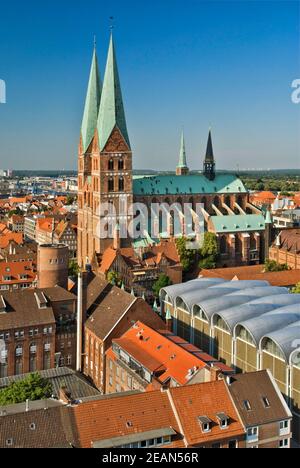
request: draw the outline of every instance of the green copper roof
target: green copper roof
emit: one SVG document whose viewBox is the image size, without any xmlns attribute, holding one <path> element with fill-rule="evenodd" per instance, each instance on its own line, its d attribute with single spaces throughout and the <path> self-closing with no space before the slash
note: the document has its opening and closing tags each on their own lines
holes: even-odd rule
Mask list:
<svg viewBox="0 0 300 468">
<path fill-rule="evenodd" d="M 215 232 L 219 234 L 223 233 L 256 231 L 260 231 L 265 230 L 265 220 L 263 215 L 231 215 L 227 216 L 212 216 L 211 219 L 215 229 Z"/>
<path fill-rule="evenodd" d="M 102 85 L 99 73 L 98 63 L 97 58 L 96 49 L 94 49 L 92 62 L 85 105 L 81 131 L 82 140 L 84 152 L 88 149 L 94 135 L 94 132 L 97 126 L 97 122 L 101 97 Z"/>
<path fill-rule="evenodd" d="M 172 320 L 172 316 L 170 311 L 171 310 L 167 309 L 166 314 L 166 320 Z"/>
<path fill-rule="evenodd" d="M 271 214 L 270 210 L 267 210 L 265 219 L 265 223 L 268 224 L 273 224 L 272 214 Z"/>
<path fill-rule="evenodd" d="M 181 140 L 180 154 L 179 159 L 178 168 L 186 168 L 187 166 L 186 152 L 185 143 L 184 133 L 182 133 Z"/>
<path fill-rule="evenodd" d="M 128 135 L 125 115 L 119 76 L 113 39 L 112 35 L 111 37 L 109 48 L 106 68 L 101 99 L 97 129 L 98 127 L 100 150 L 102 151 L 116 126 L 119 130 L 130 148 L 130 143 Z"/>
<path fill-rule="evenodd" d="M 246 193 L 246 188 L 240 179 L 235 174 L 217 174 L 215 179 L 212 181 L 208 180 L 203 174 L 197 174 L 195 175 L 184 175 L 180 177 L 165 175 L 141 177 L 134 178 L 133 185 L 133 189 L 134 195 L 168 195 L 201 194 L 224 193 L 232 194 L 233 193 Z"/>
<path fill-rule="evenodd" d="M 205 159 L 206 162 L 214 162 L 214 156 L 212 140 L 211 129 L 209 132 L 207 147 Z"/>
</svg>

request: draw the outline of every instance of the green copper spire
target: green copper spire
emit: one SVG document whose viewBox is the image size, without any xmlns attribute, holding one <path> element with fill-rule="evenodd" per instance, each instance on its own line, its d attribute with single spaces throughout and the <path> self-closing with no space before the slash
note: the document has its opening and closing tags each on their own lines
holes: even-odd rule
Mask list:
<svg viewBox="0 0 300 468">
<path fill-rule="evenodd" d="M 269 225 L 273 224 L 273 221 L 271 211 L 268 209 L 266 213 L 265 222 L 268 226 Z"/>
<path fill-rule="evenodd" d="M 178 168 L 185 168 L 187 167 L 186 150 L 185 145 L 185 141 L 184 132 L 182 132 L 181 141 L 180 154 L 179 159 Z"/>
<path fill-rule="evenodd" d="M 172 316 L 170 311 L 168 308 L 166 312 L 166 317 L 165 317 L 167 321 L 168 321 L 172 320 Z"/>
<path fill-rule="evenodd" d="M 130 143 L 128 135 L 125 115 L 119 76 L 113 39 L 112 34 L 111 36 L 105 74 L 102 93 L 97 127 L 98 129 L 100 149 L 102 152 L 107 142 L 113 131 L 117 126 L 130 149 Z"/>
<path fill-rule="evenodd" d="M 81 130 L 82 141 L 84 152 L 86 152 L 91 142 L 94 135 L 94 132 L 97 126 L 97 122 L 100 104 L 102 85 L 99 72 L 97 56 L 96 47 L 94 47 L 92 62 L 85 105 L 83 118 Z"/>
</svg>

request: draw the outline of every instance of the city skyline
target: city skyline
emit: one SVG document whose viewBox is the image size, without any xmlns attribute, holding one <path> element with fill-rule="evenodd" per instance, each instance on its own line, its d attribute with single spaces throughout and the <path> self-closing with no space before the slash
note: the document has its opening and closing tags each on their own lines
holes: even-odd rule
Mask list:
<svg viewBox="0 0 300 468">
<path fill-rule="evenodd" d="M 181 132 L 184 126 L 188 161 L 190 169 L 201 169 L 208 129 L 212 127 L 218 169 L 255 168 L 259 169 L 280 168 L 299 168 L 299 107 L 291 102 L 292 82 L 299 76 L 299 2 L 221 2 L 190 2 L 189 11 L 183 11 L 179 2 L 172 2 L 173 10 L 168 10 L 169 2 L 160 7 L 156 2 L 142 11 L 134 0 L 126 8 L 117 1 L 109 9 L 99 2 L 90 1 L 88 9 L 81 1 L 70 12 L 65 6 L 61 7 L 61 16 L 55 19 L 57 26 L 70 15 L 62 32 L 53 33 L 50 26 L 55 10 L 45 5 L 40 12 L 30 10 L 31 29 L 21 24 L 11 29 L 12 9 L 9 5 L 4 6 L 5 29 L 0 33 L 3 64 L 0 75 L 7 85 L 7 103 L 0 106 L 1 130 L 0 167 L 19 169 L 76 169 L 80 126 L 94 37 L 97 33 L 97 46 L 102 80 L 109 36 L 109 17 L 115 13 L 115 38 L 129 134 L 133 150 L 134 169 L 151 169 L 174 170 L 178 160 Z M 82 20 L 82 29 L 75 28 L 75 18 L 85 17 L 91 9 L 95 12 L 88 25 Z M 24 73 L 17 72 L 20 65 Z M 46 23 L 40 20 L 47 15 Z"/>
</svg>

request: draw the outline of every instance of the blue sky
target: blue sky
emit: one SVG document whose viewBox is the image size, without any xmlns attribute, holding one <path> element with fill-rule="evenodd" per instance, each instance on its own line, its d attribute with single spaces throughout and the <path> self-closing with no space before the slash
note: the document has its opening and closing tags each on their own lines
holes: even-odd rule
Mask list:
<svg viewBox="0 0 300 468">
<path fill-rule="evenodd" d="M 300 167 L 300 104 L 296 105 L 291 102 L 291 82 L 300 76 L 300 1 L 277 0 L 244 1 L 158 0 L 145 1 L 129 0 L 61 0 L 28 1 L 1 3 L 0 53 L 0 79 L 5 79 L 7 86 L 7 105 L 0 105 L 0 168 L 29 169 L 75 169 L 77 164 L 77 147 L 93 44 L 93 35 L 97 34 L 97 48 L 103 77 L 109 37 L 109 16 L 115 16 L 115 38 L 129 133 L 134 153 L 134 168 L 174 169 L 178 158 L 181 128 L 185 128 L 188 161 L 191 168 L 201 168 L 209 125 L 212 129 L 218 168 L 275 168 Z"/>
</svg>

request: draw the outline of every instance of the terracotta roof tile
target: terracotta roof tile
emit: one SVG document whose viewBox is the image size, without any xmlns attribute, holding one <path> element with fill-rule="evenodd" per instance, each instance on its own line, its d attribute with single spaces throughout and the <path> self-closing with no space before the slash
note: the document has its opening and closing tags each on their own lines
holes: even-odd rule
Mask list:
<svg viewBox="0 0 300 468">
<path fill-rule="evenodd" d="M 177 432 L 179 432 L 179 428 L 172 410 L 167 394 L 158 391 L 139 394 L 105 399 L 99 401 L 84 403 L 74 408 L 73 411 L 78 433 L 78 445 L 83 448 L 87 448 L 91 447 L 93 442 L 99 441 L 121 436 L 136 434 L 169 427 L 173 428 Z"/>
<path fill-rule="evenodd" d="M 187 442 L 189 446 L 197 445 L 206 442 L 212 442 L 222 439 L 226 437 L 233 438 L 244 435 L 244 430 L 233 404 L 224 381 L 220 380 L 203 384 L 191 385 L 170 389 L 173 401 L 184 431 Z M 208 418 L 212 421 L 211 430 L 209 433 L 203 433 L 198 418 L 204 416 Z M 219 423 L 217 416 L 218 413 L 224 413 L 229 419 L 227 429 L 221 429 Z"/>
</svg>

